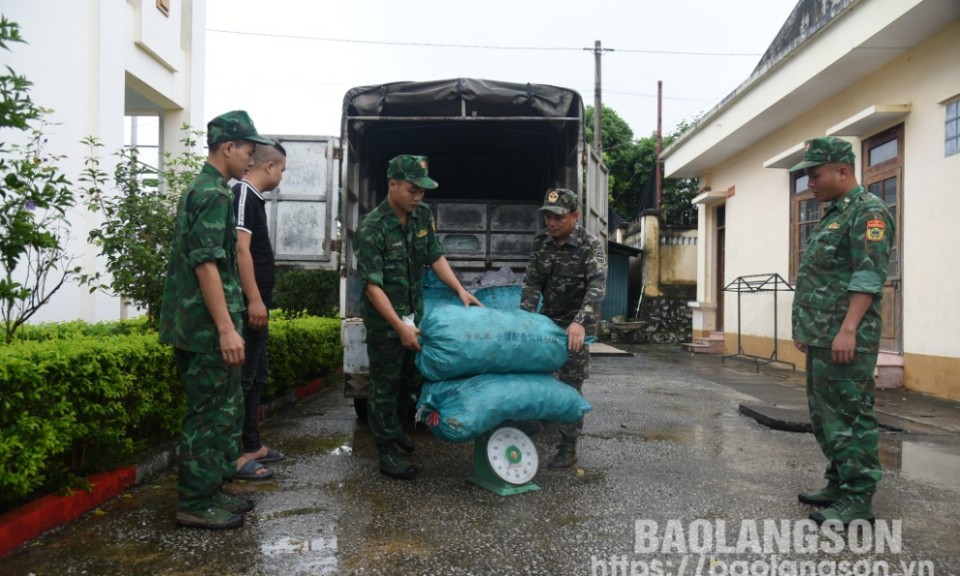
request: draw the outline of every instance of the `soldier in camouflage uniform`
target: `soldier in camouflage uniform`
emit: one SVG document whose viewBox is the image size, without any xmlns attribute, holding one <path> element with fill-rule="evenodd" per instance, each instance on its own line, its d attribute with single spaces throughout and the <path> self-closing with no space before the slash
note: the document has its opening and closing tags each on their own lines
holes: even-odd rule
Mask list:
<svg viewBox="0 0 960 576">
<path fill-rule="evenodd" d="M 208 160 L 180 199 L 165 282 L 159 332 L 160 341 L 174 346 L 177 366 L 187 397 L 179 454 L 178 483 L 179 498 L 176 519 L 178 525 L 212 529 L 239 527 L 243 522 L 242 514 L 252 509 L 252 502 L 225 494 L 221 490 L 222 483 L 235 475 L 243 413 L 239 368 L 244 362 L 244 341 L 238 330 L 242 325 L 243 299 L 237 267 L 236 217 L 233 208 L 233 193 L 227 185 L 228 178 L 240 179 L 251 165 L 256 143 L 273 144 L 259 135 L 245 111 L 233 111 L 217 117 L 207 125 Z"/>
<path fill-rule="evenodd" d="M 549 317 L 568 333 L 568 359 L 559 372 L 559 378 L 582 393 L 582 382 L 589 377 L 589 349 L 584 343 L 586 336 L 595 334 L 604 297 L 607 269 L 606 251 L 601 241 L 589 233 L 579 224 L 579 204 L 575 192 L 565 189 L 552 189 L 547 191 L 541 211 L 544 217 L 545 229 L 535 234 L 532 252 L 523 281 L 521 308 L 530 312 L 536 312 L 538 303 L 542 297 L 541 313 Z M 558 425 L 562 441 L 555 456 L 547 465 L 553 469 L 567 468 L 576 463 L 576 445 L 583 423 L 582 419 L 575 423 Z"/>
<path fill-rule="evenodd" d="M 859 186 L 854 173 L 855 157 L 850 144 L 833 136 L 808 140 L 803 160 L 790 171 L 806 170 L 811 190 L 819 201 L 831 203 L 808 240 L 798 271 L 792 314 L 793 336 L 796 347 L 807 355 L 806 374 L 809 409 L 816 439 L 829 462 L 825 474 L 828 484 L 823 490 L 798 494 L 800 502 L 827 507 L 810 515 L 815 522 L 838 521 L 846 525 L 855 520 L 873 521 L 871 501 L 882 472 L 879 460 L 877 419 L 874 407 L 874 375 L 881 331 L 881 297 L 896 225 L 885 203 Z"/>
<path fill-rule="evenodd" d="M 422 379 L 414 363 L 414 353 L 420 349 L 416 324 L 422 319 L 424 303 L 420 280 L 426 266 L 430 266 L 439 278 L 457 294 L 464 305 L 480 305 L 475 297 L 462 287 L 444 256 L 429 207 L 421 202 L 427 189 L 435 189 L 439 184 L 428 176 L 428 159 L 424 156 L 400 155 L 390 160 L 387 168 L 388 188 L 386 199 L 363 219 L 354 241 L 358 273 L 364 285 L 362 300 L 367 349 L 370 362 L 368 413 L 369 424 L 378 452 L 378 464 L 381 472 L 395 478 L 410 479 L 418 475 L 417 467 L 399 454 L 396 445 L 409 455 L 416 447 L 401 425 L 397 412 L 415 405 Z"/>
</svg>

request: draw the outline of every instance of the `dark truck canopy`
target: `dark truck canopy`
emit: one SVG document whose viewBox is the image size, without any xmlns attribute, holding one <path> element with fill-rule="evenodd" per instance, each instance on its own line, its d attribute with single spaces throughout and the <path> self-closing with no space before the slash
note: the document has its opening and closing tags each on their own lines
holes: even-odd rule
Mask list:
<svg viewBox="0 0 960 576">
<path fill-rule="evenodd" d="M 349 90 L 344 97 L 343 117 L 384 116 L 451 116 L 510 117 L 566 118 L 583 119 L 583 104 L 579 93 L 568 89 L 547 85 L 460 78 L 456 79 L 421 82 L 400 82 L 358 87 Z M 363 123 L 355 123 L 350 129 L 363 131 Z"/>
<path fill-rule="evenodd" d="M 426 82 L 398 82 L 352 88 L 344 96 L 342 133 L 349 170 L 357 179 L 348 178 L 348 186 L 357 185 L 362 214 L 384 198 L 386 187 L 385 169 L 389 159 L 398 154 L 417 154 L 430 157 L 430 175 L 440 183 L 440 189 L 429 192 L 428 203 L 437 198 L 454 198 L 460 201 L 496 197 L 537 202 L 549 187 L 565 187 L 580 191 L 578 166 L 584 127 L 582 97 L 575 91 L 553 86 L 461 78 Z"/>
</svg>

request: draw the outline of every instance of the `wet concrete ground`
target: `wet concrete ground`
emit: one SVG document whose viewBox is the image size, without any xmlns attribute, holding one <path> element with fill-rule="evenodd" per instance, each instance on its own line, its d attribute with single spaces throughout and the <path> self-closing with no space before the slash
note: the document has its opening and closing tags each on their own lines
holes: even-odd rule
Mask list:
<svg viewBox="0 0 960 576">
<path fill-rule="evenodd" d="M 881 520 L 902 520 L 902 550 L 860 554 L 850 550 L 848 539 L 839 554 L 799 552 L 779 546 L 765 552 L 721 552 L 716 545 L 688 557 L 674 549 L 645 552 L 637 549 L 637 523 L 656 521 L 662 532 L 669 519 L 688 529 L 694 519 L 726 527 L 726 542 L 735 547 L 739 530 L 751 520 L 800 520 L 814 509 L 796 502 L 796 492 L 821 486 L 824 461 L 812 435 L 771 430 L 738 413 L 739 403 L 756 399 L 737 390 L 775 378 L 742 365 L 721 365 L 718 359 L 685 355 L 667 347 L 624 347 L 637 353 L 634 357 L 594 358 L 584 393 L 595 409 L 586 418 L 578 468 L 558 473 L 545 468 L 557 436 L 552 426 L 535 437 L 541 464 L 534 481 L 542 490 L 502 498 L 465 481 L 473 468 L 473 444 L 445 444 L 421 428 L 415 434 L 420 477 L 409 483 L 380 476 L 368 430 L 356 420 L 352 404 L 335 385 L 264 424 L 265 441 L 289 455 L 286 461 L 268 466 L 277 473 L 271 482 L 238 482 L 236 488 L 257 502 L 243 529 L 213 532 L 174 528 L 175 480 L 172 469 L 70 525 L 45 535 L 0 562 L 1 575 L 337 575 L 642 574 L 657 560 L 663 574 L 718 574 L 728 574 L 737 560 L 763 563 L 791 561 L 889 561 L 897 572 L 901 562 L 927 562 L 936 575 L 960 574 L 960 436 L 952 432 L 882 433 L 885 475 L 873 504 Z"/>
</svg>

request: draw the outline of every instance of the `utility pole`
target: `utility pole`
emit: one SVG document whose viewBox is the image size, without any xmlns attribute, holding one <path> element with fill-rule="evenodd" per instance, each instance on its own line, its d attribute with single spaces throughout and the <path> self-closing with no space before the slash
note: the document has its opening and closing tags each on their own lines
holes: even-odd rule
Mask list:
<svg viewBox="0 0 960 576">
<path fill-rule="evenodd" d="M 657 203 L 656 208 L 659 212 L 661 208 L 662 188 L 661 160 L 662 146 L 662 81 L 658 81 L 657 102 L 657 131 L 656 154 L 655 162 L 656 174 L 656 195 Z"/>
<path fill-rule="evenodd" d="M 594 134 L 594 147 L 599 157 L 602 151 L 602 139 L 601 118 L 602 114 L 601 81 L 601 57 L 603 52 L 611 52 L 615 50 L 609 48 L 605 49 L 601 47 L 601 40 L 596 40 L 593 50 L 595 57 L 595 71 Z M 584 50 L 592 50 L 589 48 L 584 48 Z"/>
</svg>

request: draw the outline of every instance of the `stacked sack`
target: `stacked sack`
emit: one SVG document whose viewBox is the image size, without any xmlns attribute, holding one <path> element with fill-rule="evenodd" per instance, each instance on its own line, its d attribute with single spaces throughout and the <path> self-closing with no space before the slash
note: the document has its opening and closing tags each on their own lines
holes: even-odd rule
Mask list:
<svg viewBox="0 0 960 576">
<path fill-rule="evenodd" d="M 478 289 L 474 294 L 486 307 L 463 307 L 458 300 L 448 303 L 445 298 L 438 298 L 428 305 L 420 325 L 422 351 L 416 355 L 416 363 L 425 380 L 418 404 L 417 419 L 426 424 L 437 437 L 452 442 L 467 442 L 509 420 L 541 420 L 559 422 L 575 422 L 593 407 L 574 389 L 551 375 L 567 361 L 567 334 L 547 317 L 519 310 L 520 286 L 498 286 Z"/>
</svg>

